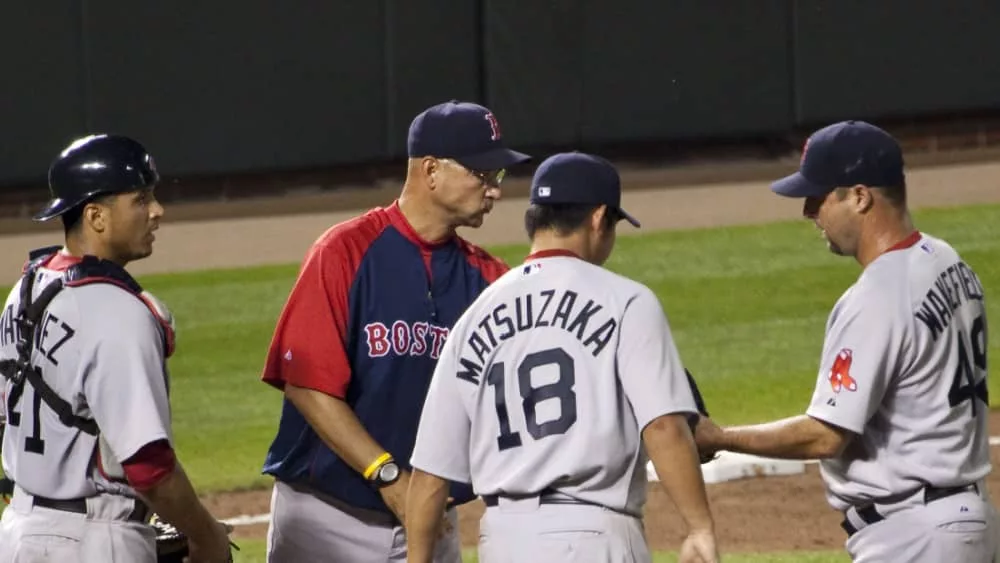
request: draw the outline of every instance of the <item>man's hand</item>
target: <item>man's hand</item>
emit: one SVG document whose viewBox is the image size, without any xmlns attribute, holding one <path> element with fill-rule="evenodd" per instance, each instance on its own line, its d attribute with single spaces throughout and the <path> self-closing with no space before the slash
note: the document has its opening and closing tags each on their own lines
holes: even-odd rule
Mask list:
<svg viewBox="0 0 1000 563">
<path fill-rule="evenodd" d="M 379 490 L 383 499 L 386 504 L 401 523 L 405 523 L 406 495 L 408 490 L 411 473 L 401 469 L 400 477 L 396 482 Z M 438 538 L 443 538 L 453 530 L 452 524 L 448 517 L 447 510 L 442 516 L 442 521 Z M 447 498 L 449 503 L 455 500 L 451 497 Z"/>
<path fill-rule="evenodd" d="M 724 434 L 723 430 L 708 417 L 700 416 L 694 430 L 694 436 L 695 442 L 698 448 L 702 463 L 707 461 L 713 459 L 719 450 L 723 449 L 723 438 Z"/>
<path fill-rule="evenodd" d="M 401 524 L 405 522 L 406 502 L 406 497 L 409 486 L 411 473 L 400 468 L 400 475 L 397 481 L 387 486 L 380 488 L 379 492 L 384 502 L 397 518 Z"/>
<path fill-rule="evenodd" d="M 688 535 L 683 544 L 679 553 L 679 563 L 718 563 L 719 557 L 713 532 L 707 531 L 694 531 Z"/>
<path fill-rule="evenodd" d="M 185 559 L 185 563 L 232 563 L 232 553 L 228 535 L 232 528 L 220 522 L 215 522 L 215 526 L 204 535 L 199 535 L 197 539 L 193 537 L 189 537 L 189 554 Z"/>
</svg>

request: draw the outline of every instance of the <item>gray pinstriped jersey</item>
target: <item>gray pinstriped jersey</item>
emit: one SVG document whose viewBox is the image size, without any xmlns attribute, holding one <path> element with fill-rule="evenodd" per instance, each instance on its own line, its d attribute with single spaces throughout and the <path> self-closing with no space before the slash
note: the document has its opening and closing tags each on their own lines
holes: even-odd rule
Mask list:
<svg viewBox="0 0 1000 563">
<path fill-rule="evenodd" d="M 985 477 L 991 470 L 988 441 L 986 389 L 987 369 L 986 347 L 988 340 L 983 288 L 974 272 L 946 242 L 924 234 L 914 245 L 886 253 L 868 265 L 855 284 L 843 294 L 829 317 L 817 385 L 807 414 L 859 434 L 840 458 L 821 462 L 822 475 L 828 487 L 828 502 L 837 509 L 913 492 L 927 484 L 942 487 L 965 485 Z"/>
<path fill-rule="evenodd" d="M 551 487 L 576 498 L 639 515 L 645 500 L 646 458 L 641 443 L 641 429 L 660 414 L 697 411 L 667 320 L 655 295 L 643 285 L 571 256 L 532 259 L 499 279 L 470 306 L 451 332 L 435 371 L 423 411 L 412 460 L 413 466 L 448 479 L 472 483 L 477 494 L 532 494 Z"/>
</svg>

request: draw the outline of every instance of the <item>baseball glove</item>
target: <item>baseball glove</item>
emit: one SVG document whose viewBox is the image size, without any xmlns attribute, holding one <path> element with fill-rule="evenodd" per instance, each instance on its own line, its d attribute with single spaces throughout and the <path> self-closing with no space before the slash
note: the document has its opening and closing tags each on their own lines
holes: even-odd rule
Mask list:
<svg viewBox="0 0 1000 563">
<path fill-rule="evenodd" d="M 158 563 L 183 563 L 185 558 L 189 553 L 187 537 L 171 524 L 161 519 L 158 515 L 154 514 L 150 519 L 149 524 L 154 530 L 156 534 L 156 541 L 157 559 Z"/>
<path fill-rule="evenodd" d="M 701 416 L 708 417 L 710 416 L 700 391 L 691 373 L 685 367 L 685 373 L 687 377 L 699 414 L 692 414 L 688 415 L 687 420 L 692 433 L 693 434 Z M 704 464 L 711 461 L 717 457 L 715 454 L 700 453 L 700 462 Z"/>
<path fill-rule="evenodd" d="M 154 530 L 156 534 L 157 563 L 184 563 L 184 559 L 189 553 L 188 538 L 174 526 L 162 519 L 154 513 L 148 523 Z M 233 561 L 233 550 L 239 550 L 238 546 L 230 540 L 230 550 L 229 563 Z"/>
</svg>

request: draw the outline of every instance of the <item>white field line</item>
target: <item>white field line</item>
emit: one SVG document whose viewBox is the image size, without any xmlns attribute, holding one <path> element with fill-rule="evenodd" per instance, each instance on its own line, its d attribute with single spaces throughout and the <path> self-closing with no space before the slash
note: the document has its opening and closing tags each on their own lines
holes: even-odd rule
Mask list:
<svg viewBox="0 0 1000 563">
<path fill-rule="evenodd" d="M 270 514 L 248 515 L 241 515 L 228 519 L 222 521 L 233 526 L 244 526 L 258 524 L 270 523 Z M 1000 436 L 993 436 L 989 438 L 989 446 L 1000 446 Z M 808 460 L 804 463 L 817 463 L 817 460 Z"/>
<path fill-rule="evenodd" d="M 265 514 L 255 515 L 242 515 L 231 518 L 230 519 L 222 520 L 222 522 L 233 526 L 244 526 L 269 523 L 270 519 L 270 513 Z"/>
</svg>

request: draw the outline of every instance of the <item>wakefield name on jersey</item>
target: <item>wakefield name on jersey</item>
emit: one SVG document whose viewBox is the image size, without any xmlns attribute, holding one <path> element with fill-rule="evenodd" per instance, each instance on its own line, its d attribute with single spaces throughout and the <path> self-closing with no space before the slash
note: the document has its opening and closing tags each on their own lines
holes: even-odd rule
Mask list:
<svg viewBox="0 0 1000 563">
<path fill-rule="evenodd" d="M 940 273 L 934 284 L 927 292 L 915 315 L 931 332 L 932 338 L 936 341 L 938 337 L 948 326 L 956 309 L 964 303 L 970 301 L 984 301 L 984 289 L 977 276 L 965 262 L 959 260 Z M 920 246 L 927 253 L 933 252 L 932 248 L 927 242 Z"/>
</svg>

